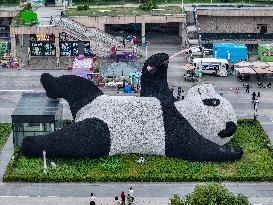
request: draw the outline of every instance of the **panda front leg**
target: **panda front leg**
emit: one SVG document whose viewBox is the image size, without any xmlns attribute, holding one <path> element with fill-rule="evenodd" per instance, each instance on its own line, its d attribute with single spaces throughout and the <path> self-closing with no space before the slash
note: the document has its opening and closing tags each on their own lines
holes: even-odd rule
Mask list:
<svg viewBox="0 0 273 205">
<path fill-rule="evenodd" d="M 241 148 L 226 147 L 218 145 L 204 138 L 197 133 L 192 133 L 191 135 L 183 136 L 179 136 L 184 139 L 173 140 L 178 137 L 172 137 L 172 139 L 166 139 L 165 150 L 166 156 L 172 157 L 179 158 L 190 161 L 198 161 L 202 162 L 203 161 L 218 162 L 233 161 L 241 159 L 243 152 Z"/>
<path fill-rule="evenodd" d="M 48 157 L 57 157 L 78 158 L 82 158 L 86 157 L 91 158 L 95 158 L 108 155 L 110 151 L 111 142 L 110 137 L 110 133 L 107 124 L 100 120 L 96 118 L 92 118 L 90 119 L 86 119 L 69 126 L 63 128 L 47 135 L 35 136 L 29 136 L 24 138 L 22 146 L 22 154 L 28 157 L 41 157 L 44 149 L 46 151 Z"/>
</svg>

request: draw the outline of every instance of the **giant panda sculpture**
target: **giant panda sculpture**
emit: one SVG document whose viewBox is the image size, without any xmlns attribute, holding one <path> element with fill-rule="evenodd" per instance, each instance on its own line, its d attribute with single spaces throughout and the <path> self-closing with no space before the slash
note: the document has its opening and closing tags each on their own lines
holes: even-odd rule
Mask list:
<svg viewBox="0 0 273 205">
<path fill-rule="evenodd" d="M 41 82 L 46 91 L 47 96 L 51 98 L 63 98 L 68 101 L 75 123 L 72 125 L 44 136 L 31 136 L 24 138 L 22 146 L 22 153 L 28 157 L 42 156 L 42 150 L 46 150 L 49 157 L 61 157 L 80 158 L 84 157 L 95 158 L 108 155 L 131 153 L 162 155 L 192 161 L 231 161 L 240 159 L 243 153 L 241 148 L 232 148 L 220 146 L 228 141 L 236 129 L 236 118 L 230 104 L 216 93 L 211 85 L 203 85 L 192 88 L 184 101 L 176 101 L 168 87 L 167 78 L 167 72 L 169 56 L 163 52 L 152 56 L 145 62 L 142 72 L 141 97 L 125 96 L 111 96 L 103 95 L 102 91 L 91 82 L 83 78 L 75 76 L 68 76 L 54 77 L 46 73 L 41 75 Z M 211 120 L 215 123 L 219 122 L 221 126 L 216 126 L 216 130 L 205 132 L 201 131 L 206 129 L 201 122 L 198 130 L 199 116 L 206 120 Z M 190 109 L 191 103 L 197 99 L 199 103 L 196 108 L 200 115 L 194 116 L 194 112 Z M 222 120 L 211 119 L 215 113 L 215 109 L 218 114 L 214 116 Z"/>
</svg>

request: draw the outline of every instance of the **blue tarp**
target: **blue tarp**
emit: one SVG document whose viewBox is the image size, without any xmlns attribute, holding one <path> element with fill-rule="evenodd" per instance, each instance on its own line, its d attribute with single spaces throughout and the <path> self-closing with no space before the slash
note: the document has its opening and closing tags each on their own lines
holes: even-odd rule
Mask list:
<svg viewBox="0 0 273 205">
<path fill-rule="evenodd" d="M 216 58 L 221 59 L 225 59 L 232 63 L 235 63 L 239 61 L 245 61 L 247 58 L 247 48 L 245 44 L 233 43 L 214 43 L 213 46 L 213 57 Z"/>
</svg>

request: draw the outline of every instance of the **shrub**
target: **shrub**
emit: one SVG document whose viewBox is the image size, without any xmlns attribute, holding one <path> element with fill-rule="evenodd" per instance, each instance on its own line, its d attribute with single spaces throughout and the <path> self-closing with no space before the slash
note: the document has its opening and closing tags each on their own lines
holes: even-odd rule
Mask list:
<svg viewBox="0 0 273 205">
<path fill-rule="evenodd" d="M 185 199 L 179 197 L 179 196 L 175 195 L 171 198 L 171 202 L 170 205 L 211 205 L 215 204 L 220 205 L 249 205 L 249 201 L 248 201 L 247 197 L 244 196 L 240 194 L 237 196 L 230 192 L 228 189 L 221 185 L 213 183 L 208 183 L 210 184 L 202 185 L 197 185 L 192 193 L 186 195 Z"/>
<path fill-rule="evenodd" d="M 185 198 L 175 195 L 171 198 L 170 197 L 170 201 L 169 205 L 217 205 L 228 205 L 226 204 L 233 205 L 248 205 L 250 204 L 246 196 L 240 194 L 236 196 L 228 190 L 228 189 L 221 185 L 213 183 L 209 183 L 211 184 L 201 185 L 197 185 L 192 193 L 188 194 Z"/>
<path fill-rule="evenodd" d="M 77 8 L 78 11 L 89 10 L 89 6 L 86 4 L 84 5 L 79 5 Z"/>
<path fill-rule="evenodd" d="M 158 6 L 154 1 L 150 1 L 145 3 L 144 3 L 139 6 L 139 8 L 145 11 L 148 11 L 153 9 L 157 9 L 158 7 Z"/>
<path fill-rule="evenodd" d="M 170 201 L 169 205 L 185 205 L 185 200 L 181 197 L 179 195 L 175 194 L 171 199 L 170 197 Z"/>
<path fill-rule="evenodd" d="M 0 150 L 1 150 L 8 138 L 11 131 L 11 129 L 12 127 L 10 123 L 0 123 Z"/>
<path fill-rule="evenodd" d="M 63 126 L 65 127 L 66 126 L 72 125 L 74 123 L 73 120 L 67 119 L 66 118 L 63 122 Z"/>
<path fill-rule="evenodd" d="M 95 67 L 94 72 L 95 73 L 99 73 L 100 72 L 100 68 L 99 67 Z"/>
</svg>

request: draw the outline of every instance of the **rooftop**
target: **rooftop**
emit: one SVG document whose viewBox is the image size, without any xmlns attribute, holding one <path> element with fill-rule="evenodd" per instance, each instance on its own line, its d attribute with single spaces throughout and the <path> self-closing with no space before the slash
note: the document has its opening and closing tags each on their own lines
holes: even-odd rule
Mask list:
<svg viewBox="0 0 273 205">
<path fill-rule="evenodd" d="M 75 8 L 72 8 L 66 11 L 66 15 L 71 16 L 112 16 L 127 15 L 131 16 L 144 15 L 166 15 L 181 14 L 182 16 L 182 11 L 181 7 L 175 6 L 170 6 L 166 7 L 163 7 L 158 9 L 154 9 L 147 11 L 141 10 L 140 8 L 136 7 L 126 7 L 98 8 L 91 8 L 87 10 L 80 11 Z"/>
<path fill-rule="evenodd" d="M 23 93 L 17 105 L 17 107 L 14 111 L 12 115 L 13 116 L 20 116 L 24 115 L 33 116 L 39 116 L 37 115 L 44 116 L 54 116 L 58 110 L 59 102 L 59 100 L 56 100 L 48 98 L 45 93 Z"/>
</svg>

